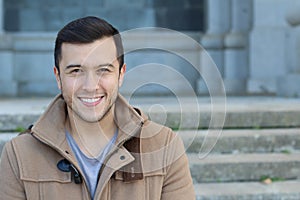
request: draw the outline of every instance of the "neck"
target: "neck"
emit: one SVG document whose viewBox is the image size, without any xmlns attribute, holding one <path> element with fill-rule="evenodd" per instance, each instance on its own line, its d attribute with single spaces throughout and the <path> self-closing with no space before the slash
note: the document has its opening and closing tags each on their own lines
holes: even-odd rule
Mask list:
<svg viewBox="0 0 300 200">
<path fill-rule="evenodd" d="M 74 113 L 72 109 L 68 107 L 68 117 L 69 117 L 67 121 L 66 128 L 72 136 L 80 148 L 85 154 L 89 156 L 96 157 L 102 150 L 108 142 L 113 136 L 116 130 L 116 125 L 114 121 L 114 106 L 113 106 L 100 121 L 96 122 L 88 122 L 82 119 Z"/>
</svg>

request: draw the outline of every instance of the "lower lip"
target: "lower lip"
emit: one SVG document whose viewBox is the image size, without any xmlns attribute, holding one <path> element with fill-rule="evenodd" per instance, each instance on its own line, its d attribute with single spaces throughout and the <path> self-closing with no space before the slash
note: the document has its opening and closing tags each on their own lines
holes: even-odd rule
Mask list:
<svg viewBox="0 0 300 200">
<path fill-rule="evenodd" d="M 83 101 L 80 99 L 83 104 L 88 107 L 92 107 L 97 106 L 100 102 L 101 104 L 101 102 L 104 97 L 101 97 L 98 101 L 92 102 L 87 102 Z"/>
</svg>

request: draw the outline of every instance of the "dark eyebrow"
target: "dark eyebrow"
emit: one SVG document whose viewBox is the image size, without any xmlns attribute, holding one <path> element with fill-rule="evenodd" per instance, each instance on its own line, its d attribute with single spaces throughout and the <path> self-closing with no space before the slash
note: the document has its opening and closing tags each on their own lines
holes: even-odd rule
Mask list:
<svg viewBox="0 0 300 200">
<path fill-rule="evenodd" d="M 116 67 L 112 64 L 110 63 L 104 63 L 106 64 L 101 64 L 97 66 L 100 67 L 114 67 L 112 68 Z"/>
<path fill-rule="evenodd" d="M 65 70 L 67 70 L 73 68 L 80 68 L 83 66 L 79 64 L 71 64 L 67 66 L 66 66 Z M 98 65 L 98 67 L 110 67 L 114 68 L 115 66 L 113 64 L 109 63 L 106 63 Z"/>
<path fill-rule="evenodd" d="M 72 64 L 67 66 L 66 66 L 65 70 L 73 68 L 79 68 L 83 67 L 79 64 Z"/>
</svg>

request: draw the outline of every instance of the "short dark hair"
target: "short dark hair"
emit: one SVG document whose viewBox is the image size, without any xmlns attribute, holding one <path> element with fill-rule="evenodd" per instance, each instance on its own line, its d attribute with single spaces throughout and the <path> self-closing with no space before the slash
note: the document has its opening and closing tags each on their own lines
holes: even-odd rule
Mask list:
<svg viewBox="0 0 300 200">
<path fill-rule="evenodd" d="M 55 43 L 55 48 L 54 55 L 55 65 L 59 73 L 59 62 L 62 57 L 61 52 L 61 48 L 63 43 L 71 43 L 76 44 L 87 43 L 91 43 L 95 41 L 104 37 L 108 37 L 113 36 L 117 51 L 116 52 L 120 70 L 124 63 L 124 51 L 121 37 L 118 30 L 106 21 L 102 19 L 92 16 L 88 16 L 86 17 L 80 18 L 70 22 L 66 25 L 58 32 Z"/>
</svg>

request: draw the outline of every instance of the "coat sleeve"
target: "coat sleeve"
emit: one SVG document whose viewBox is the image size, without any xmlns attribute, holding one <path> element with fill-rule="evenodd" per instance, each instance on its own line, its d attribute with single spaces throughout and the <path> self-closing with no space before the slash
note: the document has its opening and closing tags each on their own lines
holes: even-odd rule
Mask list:
<svg viewBox="0 0 300 200">
<path fill-rule="evenodd" d="M 179 136 L 176 136 L 169 145 L 169 150 L 167 158 L 169 164 L 166 170 L 166 176 L 165 176 L 162 190 L 162 194 L 161 199 L 164 200 L 183 200 L 181 199 L 189 200 L 193 200 L 196 198 L 193 183 L 190 172 L 188 160 L 183 144 Z"/>
<path fill-rule="evenodd" d="M 1 199 L 10 200 L 26 200 L 25 192 L 24 191 L 24 187 L 21 180 L 20 179 L 19 171 L 16 157 L 13 150 L 11 142 L 8 142 L 3 149 L 1 157 L 0 166 L 0 189 Z"/>
</svg>

